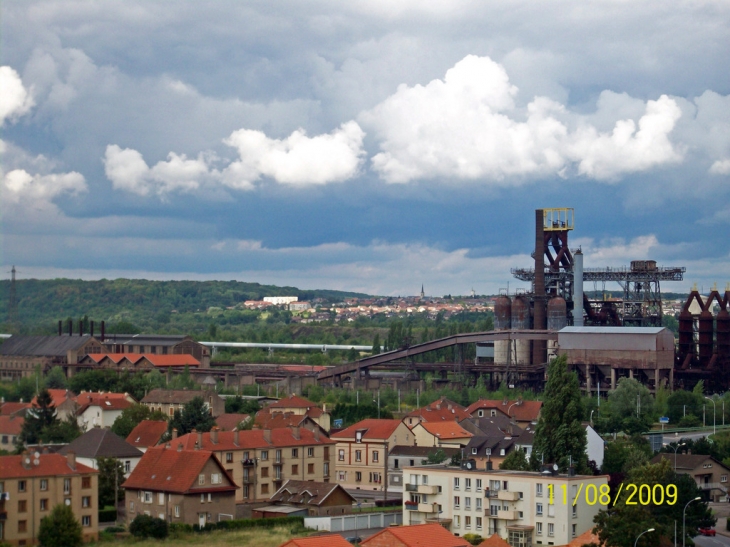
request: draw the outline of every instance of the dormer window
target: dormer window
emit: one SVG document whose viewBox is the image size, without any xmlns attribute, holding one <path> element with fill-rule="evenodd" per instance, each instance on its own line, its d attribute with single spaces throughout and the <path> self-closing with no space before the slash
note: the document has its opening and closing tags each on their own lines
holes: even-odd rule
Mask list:
<svg viewBox="0 0 730 547">
<path fill-rule="evenodd" d="M 484 410 L 479 410 L 478 413 L 478 417 L 484 417 Z"/>
</svg>

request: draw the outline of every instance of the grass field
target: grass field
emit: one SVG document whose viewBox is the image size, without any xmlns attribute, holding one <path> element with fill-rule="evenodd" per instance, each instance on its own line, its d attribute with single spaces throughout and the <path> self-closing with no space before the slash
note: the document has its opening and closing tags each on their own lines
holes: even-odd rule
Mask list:
<svg viewBox="0 0 730 547">
<path fill-rule="evenodd" d="M 231 546 L 244 547 L 277 547 L 293 537 L 307 536 L 307 532 L 299 532 L 293 535 L 290 527 L 281 527 L 268 529 L 258 528 L 233 531 L 216 531 L 208 533 L 198 533 L 184 534 L 177 538 L 171 537 L 161 541 L 152 539 L 142 540 L 131 538 L 123 540 L 98 542 L 95 546 L 110 546 L 133 545 L 137 547 L 159 547 L 163 544 L 167 547 L 227 547 Z"/>
</svg>

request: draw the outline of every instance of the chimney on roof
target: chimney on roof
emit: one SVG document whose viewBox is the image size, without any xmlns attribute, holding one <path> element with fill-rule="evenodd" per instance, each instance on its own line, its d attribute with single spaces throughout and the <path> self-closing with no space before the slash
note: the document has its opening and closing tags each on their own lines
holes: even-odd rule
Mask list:
<svg viewBox="0 0 730 547">
<path fill-rule="evenodd" d="M 197 432 L 195 431 L 197 430 L 193 429 L 192 433 L 197 433 L 196 448 L 197 449 L 202 448 L 202 439 L 203 433 L 201 432 Z"/>
<path fill-rule="evenodd" d="M 300 440 L 300 428 L 297 426 L 292 426 L 292 435 L 296 440 Z"/>
<path fill-rule="evenodd" d="M 271 430 L 267 428 L 263 429 L 263 437 L 266 442 L 270 444 L 271 444 Z"/>
<path fill-rule="evenodd" d="M 214 445 L 218 443 L 218 434 L 219 428 L 216 426 L 211 429 L 210 435 L 211 441 Z M 202 439 L 202 433 L 201 435 L 200 433 L 201 437 Z"/>
<path fill-rule="evenodd" d="M 178 432 L 177 428 L 173 428 L 172 431 L 172 435 L 171 435 L 173 440 L 178 438 Z"/>
<path fill-rule="evenodd" d="M 509 400 L 506 398 L 504 398 L 502 402 L 502 405 L 505 406 L 509 403 Z"/>
<path fill-rule="evenodd" d="M 66 454 L 67 462 L 69 466 L 72 470 L 76 470 L 76 455 L 74 451 L 68 451 Z"/>
<path fill-rule="evenodd" d="M 319 427 L 315 427 L 313 431 L 314 438 L 316 442 L 319 442 L 320 440 L 320 432 Z"/>
<path fill-rule="evenodd" d="M 169 449 L 171 448 L 171 444 L 172 443 L 168 442 L 164 445 L 165 449 Z"/>
<path fill-rule="evenodd" d="M 21 455 L 21 462 L 22 466 L 26 469 L 29 469 L 31 466 L 30 454 L 28 450 L 24 450 Z"/>
<path fill-rule="evenodd" d="M 235 446 L 238 446 L 239 444 L 239 431 L 237 427 L 233 429 L 233 442 Z"/>
<path fill-rule="evenodd" d="M 177 451 L 180 452 L 181 452 L 183 447 L 182 448 L 182 443 L 178 443 L 177 446 Z"/>
</svg>

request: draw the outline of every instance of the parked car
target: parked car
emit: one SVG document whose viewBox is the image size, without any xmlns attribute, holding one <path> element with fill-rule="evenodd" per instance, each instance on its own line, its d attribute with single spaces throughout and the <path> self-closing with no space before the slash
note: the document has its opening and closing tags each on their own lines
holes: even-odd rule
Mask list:
<svg viewBox="0 0 730 547">
<path fill-rule="evenodd" d="M 700 535 L 707 536 L 715 536 L 717 531 L 713 528 L 700 528 L 699 531 Z"/>
<path fill-rule="evenodd" d="M 347 541 L 353 544 L 359 544 L 362 540 L 362 538 L 358 536 L 352 536 L 354 537 L 349 537 L 345 538 L 346 540 Z"/>
</svg>

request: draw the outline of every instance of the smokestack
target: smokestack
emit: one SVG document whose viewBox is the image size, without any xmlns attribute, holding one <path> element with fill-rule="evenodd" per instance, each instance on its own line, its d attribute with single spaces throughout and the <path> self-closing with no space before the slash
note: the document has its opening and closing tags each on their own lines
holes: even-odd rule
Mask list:
<svg viewBox="0 0 730 547">
<path fill-rule="evenodd" d="M 63 333 L 62 320 L 59 320 L 58 323 L 58 335 L 61 336 L 62 336 Z"/>
<path fill-rule="evenodd" d="M 239 444 L 239 431 L 237 427 L 233 429 L 233 442 L 235 446 L 238 446 Z"/>
<path fill-rule="evenodd" d="M 105 321 L 102 320 L 101 325 L 101 342 L 104 342 L 105 338 Z"/>
<path fill-rule="evenodd" d="M 79 324 L 78 322 L 79 328 L 79 336 L 83 336 L 83 320 L 79 320 Z"/>
<path fill-rule="evenodd" d="M 93 337 L 94 335 L 94 320 L 90 321 L 90 336 Z"/>
<path fill-rule="evenodd" d="M 545 249 L 544 226 L 544 211 L 538 208 L 535 212 L 536 225 L 535 238 L 535 257 L 534 306 L 534 329 L 543 331 L 546 327 L 545 293 L 544 262 Z M 541 364 L 547 362 L 547 348 L 546 341 L 539 340 L 533 342 L 535 351 L 534 354 L 534 364 Z"/>
<path fill-rule="evenodd" d="M 574 275 L 573 318 L 574 326 L 581 327 L 584 325 L 583 314 L 583 257 L 582 252 L 579 248 L 574 255 Z"/>
<path fill-rule="evenodd" d="M 68 321 L 68 332 L 69 336 L 72 336 L 73 334 L 73 322 L 70 318 Z"/>
<path fill-rule="evenodd" d="M 177 439 L 178 435 L 178 431 L 177 428 L 173 428 L 172 431 L 172 440 Z"/>
</svg>

